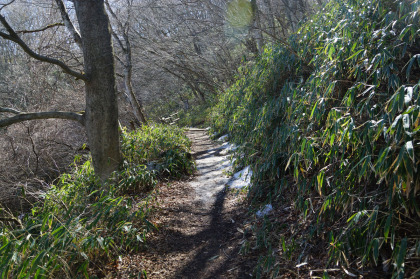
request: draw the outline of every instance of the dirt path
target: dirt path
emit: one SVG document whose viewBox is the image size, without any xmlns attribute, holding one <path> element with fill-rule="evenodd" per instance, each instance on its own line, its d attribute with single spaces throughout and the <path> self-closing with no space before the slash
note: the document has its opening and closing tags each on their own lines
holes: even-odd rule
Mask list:
<svg viewBox="0 0 420 279">
<path fill-rule="evenodd" d="M 193 142 L 192 151 L 197 163 L 197 174 L 188 180 L 161 186 L 158 199 L 160 211 L 156 215 L 155 223 L 161 228 L 149 240 L 149 246 L 146 252 L 124 257 L 118 276 L 120 278 L 132 278 L 145 270 L 148 278 L 197 278 L 201 279 L 210 278 L 251 278 L 252 268 L 255 264 L 254 259 L 249 257 L 245 258 L 239 255 L 241 243 L 244 237 L 241 229 L 247 212 L 241 195 L 237 195 L 225 190 L 225 184 L 229 179 L 225 174 L 229 166 L 229 161 L 222 147 L 210 141 L 204 130 L 198 129 L 190 129 L 187 134 Z"/>
</svg>

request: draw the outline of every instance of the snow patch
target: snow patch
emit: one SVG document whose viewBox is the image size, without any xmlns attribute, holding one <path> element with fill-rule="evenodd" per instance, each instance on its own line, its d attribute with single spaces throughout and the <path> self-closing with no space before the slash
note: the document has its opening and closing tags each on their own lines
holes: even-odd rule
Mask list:
<svg viewBox="0 0 420 279">
<path fill-rule="evenodd" d="M 223 144 L 222 147 L 223 148 L 227 150 L 228 151 L 235 151 L 238 147 L 237 145 L 229 143 L 230 142 L 227 142 Z"/>
<path fill-rule="evenodd" d="M 219 148 L 224 149 L 219 153 L 222 155 L 226 155 L 231 152 L 236 150 L 238 147 L 237 145 L 229 143 L 230 142 L 226 142 Z"/>
<path fill-rule="evenodd" d="M 247 166 L 247 167 L 240 171 L 234 174 L 232 178 L 227 184 L 230 188 L 239 189 L 241 189 L 250 186 L 251 182 L 252 172 L 252 170 L 250 170 L 250 166 Z"/>
<path fill-rule="evenodd" d="M 227 140 L 229 136 L 228 134 L 222 136 L 217 140 L 220 141 L 227 141 Z"/>
<path fill-rule="evenodd" d="M 269 214 L 273 209 L 272 205 L 270 204 L 265 205 L 261 210 L 260 210 L 256 212 L 256 216 L 259 218 L 261 218 Z"/>
</svg>

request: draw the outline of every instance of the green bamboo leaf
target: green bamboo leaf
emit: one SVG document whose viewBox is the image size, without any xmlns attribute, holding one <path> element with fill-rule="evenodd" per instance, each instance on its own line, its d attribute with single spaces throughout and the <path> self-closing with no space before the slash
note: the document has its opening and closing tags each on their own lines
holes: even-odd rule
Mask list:
<svg viewBox="0 0 420 279">
<path fill-rule="evenodd" d="M 319 99 L 315 104 L 312 109 L 310 117 L 310 119 L 313 119 L 314 114 L 317 108 L 318 104 L 319 103 L 321 99 Z"/>
<path fill-rule="evenodd" d="M 408 141 L 407 143 L 406 141 L 405 147 L 410 158 L 413 162 L 413 163 L 415 162 L 414 153 L 413 141 Z"/>
<path fill-rule="evenodd" d="M 400 112 L 402 111 L 404 107 L 405 93 L 405 86 L 401 86 L 399 89 L 398 98 L 398 111 Z"/>
<path fill-rule="evenodd" d="M 381 153 L 375 165 L 376 169 L 376 171 L 379 171 L 379 169 L 383 164 L 389 152 L 392 148 L 389 146 L 385 148 Z"/>
<path fill-rule="evenodd" d="M 318 187 L 318 191 L 320 195 L 321 197 L 322 195 L 322 188 L 324 180 L 324 176 L 325 174 L 322 170 L 317 176 Z"/>
<path fill-rule="evenodd" d="M 410 30 L 413 26 L 414 25 L 410 24 L 406 26 L 401 32 L 399 36 L 399 39 L 402 40 L 403 40 L 403 39 L 407 32 L 411 31 Z"/>
<path fill-rule="evenodd" d="M 409 130 L 410 126 L 410 115 L 408 114 L 404 114 L 402 118 L 402 120 L 403 126 L 405 130 Z"/>
<path fill-rule="evenodd" d="M 53 236 L 57 234 L 65 229 L 63 226 L 61 226 L 59 227 L 52 232 L 51 235 Z"/>
<path fill-rule="evenodd" d="M 330 47 L 328 52 L 328 56 L 330 60 L 333 60 L 332 56 L 334 52 L 335 54 L 335 48 L 332 44 L 331 47 Z"/>
<path fill-rule="evenodd" d="M 357 42 L 354 42 L 352 46 L 351 51 L 353 52 L 357 45 Z"/>
<path fill-rule="evenodd" d="M 36 269 L 40 268 L 39 265 L 40 262 L 43 258 L 47 251 L 42 251 L 31 263 L 31 270 L 30 268 L 29 274 L 33 274 L 34 273 Z"/>
<path fill-rule="evenodd" d="M 402 119 L 402 115 L 398 115 L 393 122 L 390 128 L 391 133 L 393 133 L 395 130 L 397 126 L 399 121 Z"/>
<path fill-rule="evenodd" d="M 417 54 L 415 55 L 411 58 L 409 62 L 406 70 L 406 75 L 408 81 L 410 77 L 410 72 L 414 62 L 419 59 L 420 59 L 420 54 Z"/>
<path fill-rule="evenodd" d="M 282 236 L 282 247 L 284 252 L 288 252 L 286 250 L 286 245 L 284 236 Z"/>
<path fill-rule="evenodd" d="M 375 263 L 376 267 L 378 265 L 379 251 L 379 241 L 376 237 L 372 242 L 373 242 L 372 247 L 373 245 L 373 259 Z"/>
<path fill-rule="evenodd" d="M 330 141 L 330 146 L 332 146 L 334 144 L 335 136 L 337 134 L 333 133 L 331 136 Z"/>
<path fill-rule="evenodd" d="M 387 218 L 384 229 L 384 234 L 385 242 L 387 242 L 388 237 L 390 229 L 392 218 L 392 214 L 389 214 L 389 216 Z"/>
<path fill-rule="evenodd" d="M 352 55 L 348 58 L 347 57 L 346 61 L 350 60 L 359 54 L 363 51 L 365 50 L 363 49 L 362 49 L 358 51 Z"/>
<path fill-rule="evenodd" d="M 405 238 L 401 240 L 401 245 L 400 243 L 399 251 L 397 256 L 396 265 L 397 263 L 397 268 L 401 268 L 402 265 L 405 259 L 406 252 L 407 248 L 407 238 Z"/>
</svg>

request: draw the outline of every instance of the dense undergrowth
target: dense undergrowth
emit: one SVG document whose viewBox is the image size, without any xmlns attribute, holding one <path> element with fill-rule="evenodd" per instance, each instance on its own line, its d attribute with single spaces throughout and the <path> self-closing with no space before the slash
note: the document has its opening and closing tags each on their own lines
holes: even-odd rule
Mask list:
<svg viewBox="0 0 420 279">
<path fill-rule="evenodd" d="M 97 271 L 102 269 L 105 264 L 116 259 L 121 253 L 134 251 L 143 247 L 147 234 L 155 226 L 148 221 L 154 199 L 154 192 L 150 191 L 160 178 L 176 178 L 186 174 L 191 174 L 195 167 L 189 151 L 190 143 L 181 129 L 162 125 L 154 125 L 132 132 L 122 131 L 122 149 L 124 161 L 120 171 L 114 174 L 105 184 L 101 184 L 94 175 L 90 157 L 82 164 L 78 162 L 83 158 L 76 158 L 73 172 L 62 176 L 44 195 L 43 201 L 34 206 L 31 212 L 19 218 L 3 218 L 0 239 L 0 278 L 69 278 L 88 277 L 92 268 Z"/>
<path fill-rule="evenodd" d="M 177 123 L 178 126 L 183 127 L 208 127 L 209 119 L 209 113 L 211 105 L 211 103 L 207 103 L 205 104 L 200 104 L 193 107 L 186 111 L 183 110 L 179 111 L 178 118 L 179 116 L 179 120 Z"/>
<path fill-rule="evenodd" d="M 175 96 L 170 100 L 166 100 L 165 102 L 159 101 L 153 102 L 145 107 L 145 111 L 147 111 L 149 118 L 156 122 L 161 123 L 163 119 L 168 124 L 172 123 L 177 125 L 180 127 L 199 127 L 203 128 L 209 126 L 210 119 L 209 115 L 212 107 L 214 105 L 216 96 L 206 92 L 206 97 L 205 101 L 202 99 L 192 95 L 188 90 L 183 91 L 185 99 L 182 106 Z"/>
<path fill-rule="evenodd" d="M 399 278 L 420 276 L 420 186 L 418 171 L 420 116 L 420 5 L 418 1 L 364 0 L 333 0 L 317 15 L 307 22 L 284 44 L 267 47 L 259 59 L 240 68 L 236 83 L 225 92 L 212 112 L 213 130 L 219 134 L 228 133 L 233 141 L 242 147 L 236 152 L 243 155 L 237 162 L 245 165 L 251 164 L 254 172 L 253 183 L 250 193 L 254 202 L 271 202 L 280 205 L 292 205 L 295 224 L 279 223 L 276 215 L 268 218 L 257 229 L 256 246 L 268 248 L 269 254 L 261 259 L 256 275 L 276 277 L 288 268 L 295 270 L 297 263 L 304 267 L 314 265 L 314 254 L 328 250 L 323 266 L 337 273 L 370 276 Z"/>
</svg>

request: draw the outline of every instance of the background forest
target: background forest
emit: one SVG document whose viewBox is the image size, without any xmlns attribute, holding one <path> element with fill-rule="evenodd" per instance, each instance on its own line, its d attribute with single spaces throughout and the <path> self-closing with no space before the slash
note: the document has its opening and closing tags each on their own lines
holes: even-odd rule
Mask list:
<svg viewBox="0 0 420 279">
<path fill-rule="evenodd" d="M 254 173 L 248 199 L 254 209 L 269 203 L 275 208 L 274 213 L 251 225 L 250 233 L 254 236 L 243 243 L 242 252 L 260 251 L 260 258 L 253 276 L 260 278 L 277 278 L 286 270 L 293 270 L 313 260 L 315 254 L 326 270 L 339 269 L 343 276 L 370 278 L 417 278 L 420 274 L 420 183 L 417 171 L 419 151 L 420 31 L 420 2 L 413 0 L 329 0 L 210 0 L 196 1 L 174 0 L 107 0 L 104 5 L 110 20 L 114 51 L 123 165 L 103 190 L 93 172 L 84 128 L 79 122 L 54 119 L 23 122 L 0 129 L 0 197 L 2 229 L 0 241 L 0 271 L 3 277 L 40 277 L 63 270 L 66 277 L 89 276 L 89 268 L 101 266 L 101 259 L 115 257 L 143 240 L 154 225 L 148 222 L 149 204 L 155 197 L 153 187 L 160 179 L 181 177 L 194 171 L 194 163 L 190 155 L 190 144 L 180 128 L 156 123 L 177 121 L 178 126 L 210 126 L 214 138 L 226 134 L 239 147 L 235 152 L 237 168 L 250 165 Z M 85 109 L 84 84 L 55 66 L 32 59 L 14 42 L 0 38 L 0 116 L 5 118 L 13 114 L 10 109 L 22 112 L 55 111 L 81 112 Z M 4 1 L 0 0 L 0 13 L 32 50 L 57 59 L 83 73 L 83 56 L 63 17 L 63 9 L 78 28 L 73 1 Z M 282 218 L 288 210 L 293 219 Z M 0 32 L 7 32 L 3 23 Z"/>
<path fill-rule="evenodd" d="M 315 3 L 303 1 L 264 1 L 260 3 L 244 1 L 234 1 L 229 4 L 225 1 L 127 1 L 110 1 L 106 6 L 112 25 L 117 71 L 117 84 L 119 95 L 120 121 L 122 125 L 132 128 L 142 121 L 132 108 L 133 99 L 126 87 L 127 67 L 131 67 L 130 72 L 132 92 L 150 120 L 155 121 L 177 112 L 187 116 L 181 118 L 181 124 L 191 125 L 203 123 L 206 110 L 217 98 L 218 92 L 233 82 L 241 61 L 252 60 L 262 51 L 262 45 L 283 38 L 297 29 L 297 23 L 304 15 L 312 10 Z M 41 186 L 41 180 L 52 181 L 73 161 L 74 155 L 80 153 L 86 140 L 81 125 L 67 121 L 48 120 L 21 123 L 3 130 L 1 134 L 2 158 L 2 184 L 7 191 L 14 192 L 17 184 L 23 184 L 34 191 Z M 11 107 L 23 112 L 32 111 L 67 110 L 76 112 L 84 110 L 83 84 L 64 73 L 55 66 L 37 61 L 27 56 L 21 48 L 11 41 L 1 40 L 0 107 Z M 62 21 L 56 1 L 15 1 L 1 12 L 25 42 L 33 49 L 45 55 L 61 59 L 69 65 L 81 71 L 83 60 L 81 53 Z M 71 2 L 65 2 L 69 15 L 75 20 Z M 13 195 L 3 195 L 2 199 L 13 199 Z"/>
</svg>

